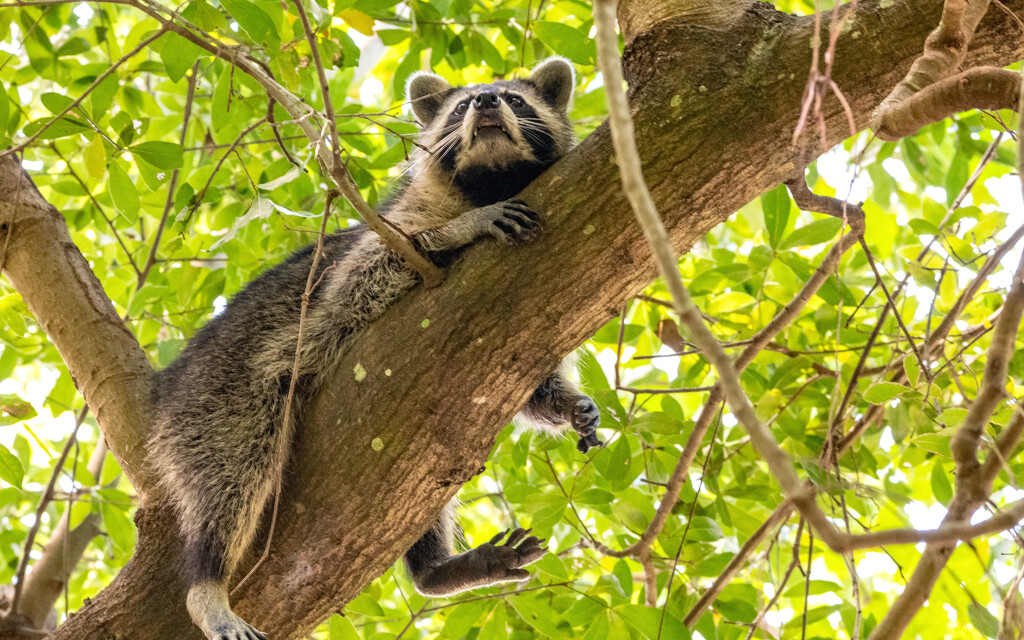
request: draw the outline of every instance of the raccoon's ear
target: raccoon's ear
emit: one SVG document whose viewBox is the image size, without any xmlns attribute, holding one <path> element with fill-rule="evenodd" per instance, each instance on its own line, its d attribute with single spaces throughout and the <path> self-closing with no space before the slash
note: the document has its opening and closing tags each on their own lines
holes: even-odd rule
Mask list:
<svg viewBox="0 0 1024 640">
<path fill-rule="evenodd" d="M 569 61 L 560 57 L 552 57 L 543 61 L 534 68 L 529 78 L 537 87 L 542 97 L 553 106 L 561 111 L 567 111 L 572 98 L 575 85 L 574 69 Z"/>
<path fill-rule="evenodd" d="M 414 115 L 421 124 L 426 125 L 436 116 L 448 95 L 453 88 L 450 84 L 438 75 L 427 72 L 416 72 L 408 80 L 406 86 L 406 95 L 411 104 Z"/>
</svg>

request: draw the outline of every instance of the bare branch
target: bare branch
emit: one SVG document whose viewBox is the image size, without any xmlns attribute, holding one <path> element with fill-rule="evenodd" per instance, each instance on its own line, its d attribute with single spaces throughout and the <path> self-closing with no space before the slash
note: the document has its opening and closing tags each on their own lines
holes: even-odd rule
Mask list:
<svg viewBox="0 0 1024 640">
<path fill-rule="evenodd" d="M 872 120 L 871 128 L 877 132 L 905 100 L 918 91 L 955 73 L 966 56 L 969 44 L 977 27 L 988 8 L 989 0 L 947 0 L 944 5 L 942 17 L 939 24 L 926 39 L 923 53 L 914 63 L 905 77 L 877 108 Z"/>
<path fill-rule="evenodd" d="M 1017 109 L 1021 79 L 1017 72 L 994 67 L 975 67 L 949 78 L 944 79 L 928 86 L 908 97 L 879 124 L 875 132 L 883 140 L 894 141 L 914 134 L 922 127 L 944 119 L 956 113 L 972 109 Z"/>
</svg>

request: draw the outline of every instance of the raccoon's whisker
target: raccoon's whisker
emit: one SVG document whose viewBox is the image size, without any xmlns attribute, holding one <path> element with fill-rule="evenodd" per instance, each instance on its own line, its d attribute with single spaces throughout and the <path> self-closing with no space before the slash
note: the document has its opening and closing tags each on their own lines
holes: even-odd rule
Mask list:
<svg viewBox="0 0 1024 640">
<path fill-rule="evenodd" d="M 461 131 L 454 131 L 441 140 L 441 144 L 435 146 L 429 155 L 425 157 L 424 168 L 429 168 L 440 162 L 441 158 L 443 157 L 461 141 Z"/>
</svg>

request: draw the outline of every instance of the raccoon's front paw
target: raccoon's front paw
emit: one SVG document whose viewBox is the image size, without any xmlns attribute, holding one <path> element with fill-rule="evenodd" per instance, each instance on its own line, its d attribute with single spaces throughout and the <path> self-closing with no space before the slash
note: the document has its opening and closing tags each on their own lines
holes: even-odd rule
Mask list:
<svg viewBox="0 0 1024 640">
<path fill-rule="evenodd" d="M 570 419 L 573 429 L 581 436 L 577 444 L 577 449 L 584 454 L 591 448 L 596 448 L 604 444 L 598 437 L 596 431 L 600 424 L 600 412 L 595 402 L 590 397 L 582 397 L 576 402 Z"/>
<path fill-rule="evenodd" d="M 540 215 L 533 211 L 522 200 L 514 199 L 496 203 L 485 208 L 486 216 L 484 223 L 484 232 L 506 245 L 521 244 L 532 240 L 541 232 L 542 223 Z"/>
<path fill-rule="evenodd" d="M 530 576 L 529 572 L 521 568 L 540 559 L 547 552 L 543 545 L 546 540 L 529 535 L 530 529 L 517 528 L 511 531 L 502 531 L 487 543 L 474 549 L 470 553 L 477 554 L 486 568 L 487 576 L 493 583 L 506 582 L 520 582 L 528 580 Z M 504 544 L 498 544 L 507 534 L 508 538 Z"/>
</svg>

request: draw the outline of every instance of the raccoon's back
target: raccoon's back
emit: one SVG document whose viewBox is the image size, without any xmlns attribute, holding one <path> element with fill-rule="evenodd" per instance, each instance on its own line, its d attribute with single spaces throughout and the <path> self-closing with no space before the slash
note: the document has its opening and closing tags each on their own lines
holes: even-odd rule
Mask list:
<svg viewBox="0 0 1024 640">
<path fill-rule="evenodd" d="M 198 331 L 175 361 L 154 376 L 152 403 L 154 416 L 159 424 L 178 411 L 190 414 L 219 408 L 221 403 L 251 392 L 253 377 L 260 374 L 251 367 L 252 359 L 265 356 L 267 337 L 293 326 L 297 329 L 301 301 L 312 262 L 314 244 L 296 252 L 283 262 L 261 274 L 235 295 L 222 311 Z M 317 275 L 345 254 L 366 231 L 364 227 L 358 226 L 326 236 Z M 318 288 L 312 293 L 311 304 L 319 302 Z M 283 360 L 289 360 L 294 354 L 280 354 Z"/>
</svg>

